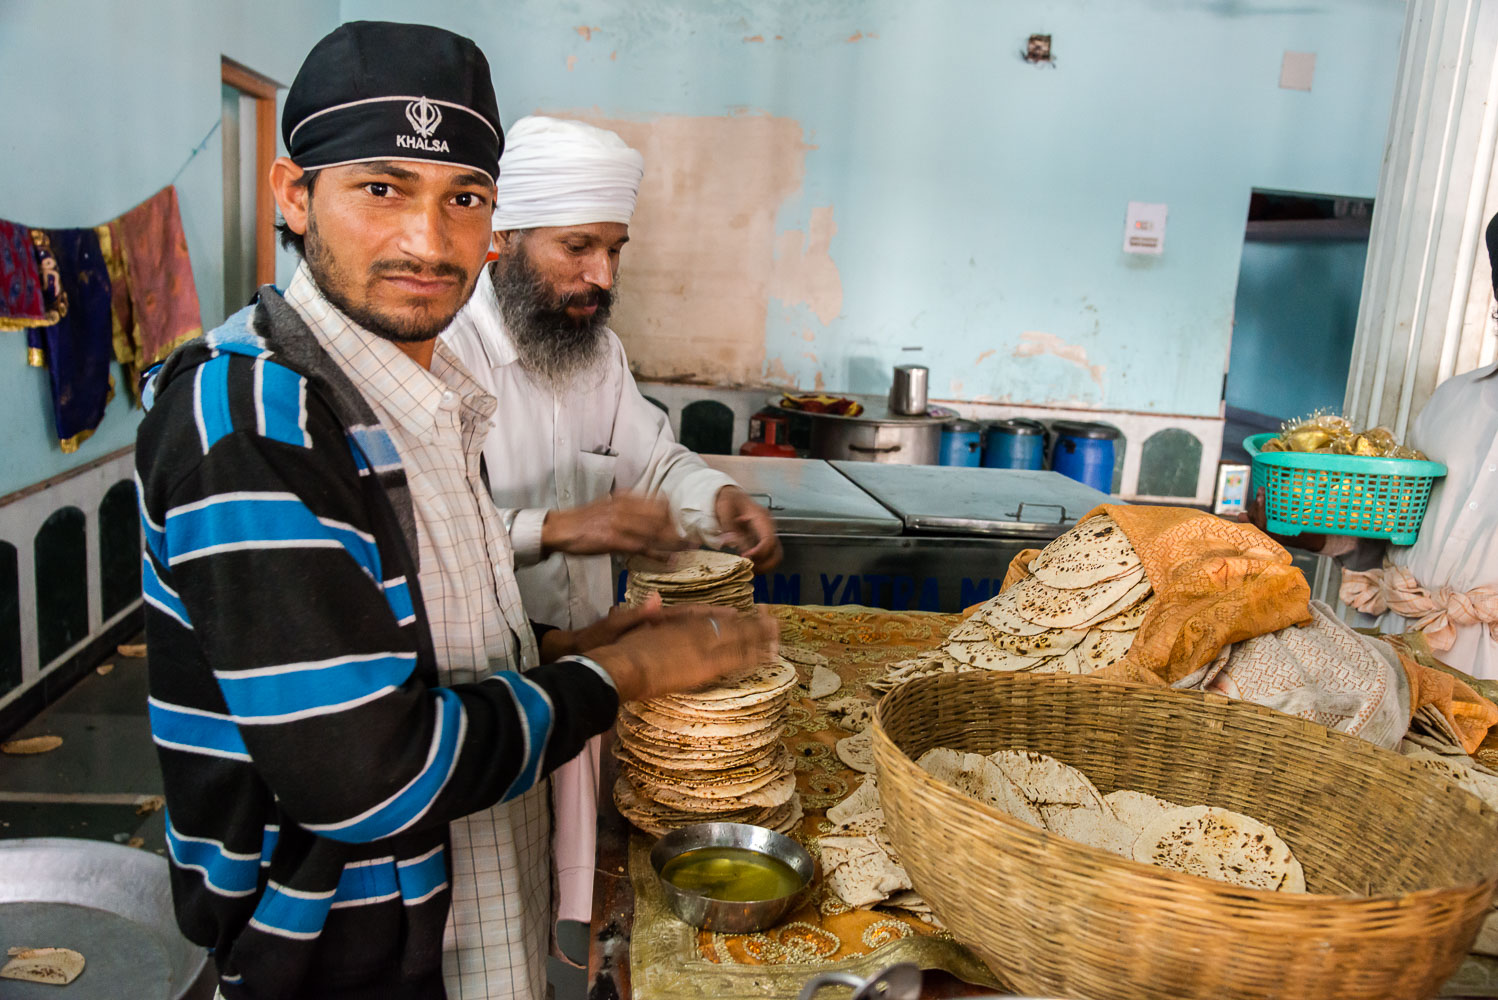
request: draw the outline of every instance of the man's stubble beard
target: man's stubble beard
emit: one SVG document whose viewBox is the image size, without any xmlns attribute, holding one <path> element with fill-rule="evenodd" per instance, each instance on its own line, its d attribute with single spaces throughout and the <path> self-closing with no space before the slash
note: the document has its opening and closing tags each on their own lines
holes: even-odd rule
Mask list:
<svg viewBox="0 0 1498 1000">
<path fill-rule="evenodd" d="M 605 332 L 614 296 L 610 290 L 594 288 L 587 296 L 557 296 L 529 260 L 522 245 L 490 264 L 490 271 L 504 324 L 513 342 L 521 366 L 535 378 L 559 391 L 567 388 L 598 359 L 605 345 Z M 581 320 L 566 315 L 567 306 L 596 304 L 595 313 Z"/>
<path fill-rule="evenodd" d="M 304 237 L 305 259 L 311 276 L 325 298 L 336 308 L 360 327 L 381 338 L 399 344 L 423 343 L 433 339 L 449 326 L 468 296 L 464 296 L 457 309 L 442 317 L 427 317 L 418 313 L 404 317 L 395 317 L 353 302 L 346 290 L 354 285 L 353 279 L 334 259 L 319 236 L 314 214 L 309 200 L 307 230 Z M 410 260 L 377 260 L 370 265 L 371 275 L 402 274 L 439 277 L 456 277 L 471 293 L 473 283 L 467 270 L 455 264 L 441 263 L 428 267 Z"/>
</svg>

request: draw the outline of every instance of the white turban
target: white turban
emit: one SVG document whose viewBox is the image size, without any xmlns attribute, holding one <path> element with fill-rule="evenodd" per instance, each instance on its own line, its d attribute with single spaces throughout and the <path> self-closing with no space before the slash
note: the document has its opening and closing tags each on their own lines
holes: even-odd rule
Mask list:
<svg viewBox="0 0 1498 1000">
<path fill-rule="evenodd" d="M 643 157 L 614 133 L 584 123 L 541 116 L 529 116 L 520 119 L 506 132 L 504 152 L 500 160 L 496 202 L 492 228 L 499 231 L 612 222 L 628 224 L 633 212 L 643 172 Z"/>
</svg>

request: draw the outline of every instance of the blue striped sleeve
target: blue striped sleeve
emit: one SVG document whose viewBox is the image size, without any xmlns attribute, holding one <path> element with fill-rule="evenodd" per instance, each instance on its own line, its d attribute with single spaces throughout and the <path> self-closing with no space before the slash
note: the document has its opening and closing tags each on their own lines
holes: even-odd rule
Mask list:
<svg viewBox="0 0 1498 1000">
<path fill-rule="evenodd" d="M 500 800 L 507 801 L 533 787 L 539 779 L 540 770 L 551 731 L 554 714 L 551 699 L 539 685 L 512 671 L 500 671 L 485 682 L 503 684 L 510 690 L 520 720 L 523 737 L 524 762 L 519 772 Z"/>
<path fill-rule="evenodd" d="M 332 908 L 359 906 L 387 901 L 396 898 L 400 893 L 394 857 L 388 857 L 345 864 L 331 903 Z"/>
<path fill-rule="evenodd" d="M 344 548 L 374 582 L 382 579 L 379 551 L 373 536 L 346 523 L 316 516 L 295 493 L 283 492 L 243 492 L 221 493 L 168 511 L 164 520 L 165 546 L 168 552 L 167 565 L 173 567 L 190 560 L 227 552 L 259 549 Z"/>
<path fill-rule="evenodd" d="M 182 835 L 172 824 L 168 814 L 166 830 L 167 847 L 173 861 L 177 866 L 198 872 L 203 876 L 204 884 L 211 892 L 227 897 L 241 897 L 252 895 L 258 888 L 262 855 L 230 852 L 220 840 Z"/>
<path fill-rule="evenodd" d="M 295 940 L 312 940 L 319 936 L 324 925 L 334 896 L 334 890 L 315 893 L 292 889 L 270 880 L 249 924 L 264 932 Z"/>
<path fill-rule="evenodd" d="M 384 581 L 383 587 L 387 601 L 400 627 L 409 624 L 415 620 L 414 606 L 409 585 L 405 576 Z"/>
<path fill-rule="evenodd" d="M 234 760 L 247 761 L 251 759 L 237 724 L 228 716 L 164 702 L 154 697 L 148 697 L 148 713 L 153 741 L 163 748 Z"/>
<path fill-rule="evenodd" d="M 242 670 L 214 672 L 235 722 L 241 725 L 263 725 L 283 723 L 339 712 L 363 705 L 400 687 L 412 673 L 418 660 L 415 652 L 387 652 L 344 656 L 324 660 L 276 665 Z"/>
<path fill-rule="evenodd" d="M 436 715 L 433 736 L 423 768 L 410 782 L 390 797 L 359 815 L 340 822 L 327 824 L 303 824 L 306 829 L 332 839 L 348 842 L 367 842 L 396 834 L 410 827 L 424 816 L 446 785 L 456 765 L 467 726 L 466 713 L 457 694 L 447 688 L 433 688 L 430 693 L 436 701 Z"/>
<path fill-rule="evenodd" d="M 415 905 L 425 902 L 448 886 L 445 849 L 440 845 L 420 857 L 399 862 L 397 866 L 397 874 L 401 896 L 405 905 Z"/>
<path fill-rule="evenodd" d="M 194 374 L 194 407 L 198 433 L 203 453 L 207 454 L 212 445 L 233 431 L 233 425 L 230 413 L 228 382 L 231 358 L 228 354 L 221 354 L 198 366 Z"/>
<path fill-rule="evenodd" d="M 371 472 L 381 473 L 402 467 L 400 454 L 393 440 L 381 426 L 350 426 L 346 431 L 355 460 L 361 475 L 367 475 Z"/>
<path fill-rule="evenodd" d="M 189 629 L 193 627 L 179 594 L 162 580 L 156 569 L 155 561 L 149 552 L 142 552 L 142 596 L 146 602 L 174 619 L 183 627 Z"/>
<path fill-rule="evenodd" d="M 313 447 L 307 428 L 307 383 L 304 377 L 286 367 L 260 358 L 254 362 L 254 393 L 257 429 L 261 436 L 284 443 L 305 448 Z"/>
</svg>

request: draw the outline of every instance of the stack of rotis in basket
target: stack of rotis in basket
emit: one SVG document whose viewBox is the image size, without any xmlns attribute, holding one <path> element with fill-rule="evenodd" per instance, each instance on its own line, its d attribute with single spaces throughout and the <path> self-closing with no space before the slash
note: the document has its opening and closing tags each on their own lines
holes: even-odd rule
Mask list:
<svg viewBox="0 0 1498 1000">
<path fill-rule="evenodd" d="M 1151 589 L 1138 556 L 1119 525 L 1104 513 L 1084 520 L 1048 544 L 1029 565 L 1031 575 L 990 600 L 952 632 L 941 648 L 917 658 L 894 664 L 888 674 L 869 683 L 877 691 L 886 691 L 912 678 L 936 673 L 987 670 L 1087 674 L 1120 661 L 1127 653 L 1151 603 Z"/>
<path fill-rule="evenodd" d="M 783 742 L 784 715 L 798 676 L 795 666 L 780 659 L 704 689 L 621 705 L 614 751 L 622 767 L 614 788 L 615 802 L 626 819 L 648 833 L 658 835 L 700 822 L 741 822 L 787 832 L 803 818 L 791 757 Z M 638 607 L 651 593 L 658 593 L 664 604 L 710 604 L 753 612 L 752 571 L 748 559 L 721 553 L 694 552 L 680 555 L 669 569 L 631 569 L 625 603 Z"/>
</svg>

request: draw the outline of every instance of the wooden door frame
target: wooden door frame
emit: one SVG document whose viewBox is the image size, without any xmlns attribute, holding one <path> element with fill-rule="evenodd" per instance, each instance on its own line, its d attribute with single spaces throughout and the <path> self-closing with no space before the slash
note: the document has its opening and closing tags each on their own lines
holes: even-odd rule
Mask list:
<svg viewBox="0 0 1498 1000">
<path fill-rule="evenodd" d="M 256 134 L 255 163 L 256 179 L 255 218 L 254 230 L 256 235 L 256 285 L 273 284 L 275 279 L 275 201 L 270 189 L 269 175 L 271 166 L 276 156 L 276 97 L 283 85 L 225 56 L 221 60 L 221 81 L 255 100 L 256 114 L 255 124 Z"/>
</svg>

